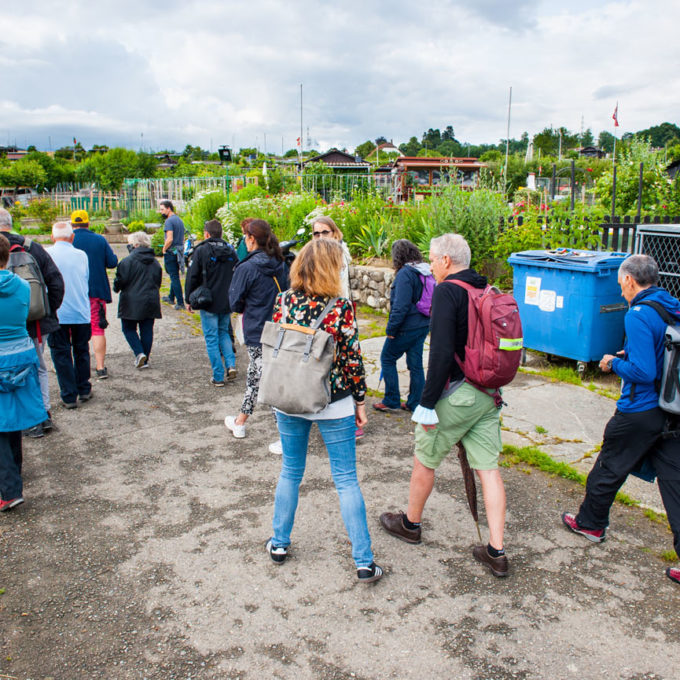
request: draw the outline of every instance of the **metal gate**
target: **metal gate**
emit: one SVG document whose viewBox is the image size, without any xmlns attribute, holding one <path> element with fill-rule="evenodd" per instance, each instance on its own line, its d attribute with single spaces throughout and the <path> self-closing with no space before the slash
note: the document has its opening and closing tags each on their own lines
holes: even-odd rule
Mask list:
<svg viewBox="0 0 680 680">
<path fill-rule="evenodd" d="M 646 254 L 656 259 L 659 269 L 660 286 L 664 288 L 674 297 L 680 298 L 680 224 L 669 224 L 667 225 L 641 225 L 637 227 L 635 250 L 635 254 Z"/>
</svg>

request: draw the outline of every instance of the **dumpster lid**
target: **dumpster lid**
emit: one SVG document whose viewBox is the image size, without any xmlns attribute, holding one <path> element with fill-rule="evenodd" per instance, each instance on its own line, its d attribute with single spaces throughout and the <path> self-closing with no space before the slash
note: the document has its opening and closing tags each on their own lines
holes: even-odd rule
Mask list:
<svg viewBox="0 0 680 680">
<path fill-rule="evenodd" d="M 592 251 L 564 248 L 560 249 L 540 250 L 531 250 L 514 253 L 508 258 L 508 263 L 525 264 L 535 263 L 540 266 L 539 263 L 550 266 L 551 263 L 565 265 L 569 268 L 590 269 L 618 267 L 622 261 L 628 257 L 630 253 L 622 252 L 600 251 Z"/>
</svg>

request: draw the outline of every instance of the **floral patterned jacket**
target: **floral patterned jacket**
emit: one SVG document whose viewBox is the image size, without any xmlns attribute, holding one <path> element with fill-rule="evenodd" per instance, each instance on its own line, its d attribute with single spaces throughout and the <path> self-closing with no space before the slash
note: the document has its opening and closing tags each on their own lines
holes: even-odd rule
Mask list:
<svg viewBox="0 0 680 680">
<path fill-rule="evenodd" d="M 335 359 L 330 373 L 331 389 L 331 401 L 334 402 L 351 394 L 355 401 L 363 401 L 366 393 L 365 375 L 357 328 L 354 322 L 354 311 L 351 302 L 345 298 L 339 298 L 333 309 L 327 314 L 320 327 L 334 337 L 336 345 L 335 350 Z M 275 303 L 272 320 L 277 323 L 281 321 L 281 303 L 284 295 L 287 313 L 287 322 L 296 323 L 302 326 L 310 326 L 322 312 L 330 298 L 319 296 L 309 297 L 300 291 L 288 290 L 278 295 Z"/>
</svg>

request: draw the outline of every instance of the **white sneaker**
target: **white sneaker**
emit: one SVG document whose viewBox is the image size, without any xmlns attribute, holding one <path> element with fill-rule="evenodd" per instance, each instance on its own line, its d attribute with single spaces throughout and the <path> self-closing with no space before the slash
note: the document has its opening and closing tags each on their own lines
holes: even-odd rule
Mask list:
<svg viewBox="0 0 680 680">
<path fill-rule="evenodd" d="M 278 455 L 282 455 L 283 452 L 281 440 L 277 440 L 269 445 L 268 449 L 271 454 Z"/>
<path fill-rule="evenodd" d="M 236 417 L 232 416 L 226 416 L 224 422 L 226 428 L 230 430 L 235 438 L 246 438 L 246 425 L 237 425 L 235 422 Z"/>
<path fill-rule="evenodd" d="M 137 355 L 136 354 L 135 364 L 136 368 L 140 369 L 141 368 L 146 364 L 147 360 L 147 358 L 145 354 L 141 353 Z"/>
</svg>

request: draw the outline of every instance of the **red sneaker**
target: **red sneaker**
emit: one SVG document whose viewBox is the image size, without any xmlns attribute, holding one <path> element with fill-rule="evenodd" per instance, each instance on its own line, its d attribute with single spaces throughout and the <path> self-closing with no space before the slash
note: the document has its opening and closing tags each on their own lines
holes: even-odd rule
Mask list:
<svg viewBox="0 0 680 680">
<path fill-rule="evenodd" d="M 605 540 L 605 529 L 593 530 L 580 527 L 577 523 L 574 515 L 570 513 L 562 513 L 562 522 L 573 532 L 583 536 L 590 541 L 595 543 L 599 543 Z"/>
<path fill-rule="evenodd" d="M 24 503 L 23 497 L 18 497 L 13 499 L 7 500 L 0 500 L 0 512 L 4 512 L 8 511 L 21 504 Z"/>
<path fill-rule="evenodd" d="M 667 568 L 665 572 L 668 578 L 677 583 L 680 584 L 680 568 Z"/>
</svg>

